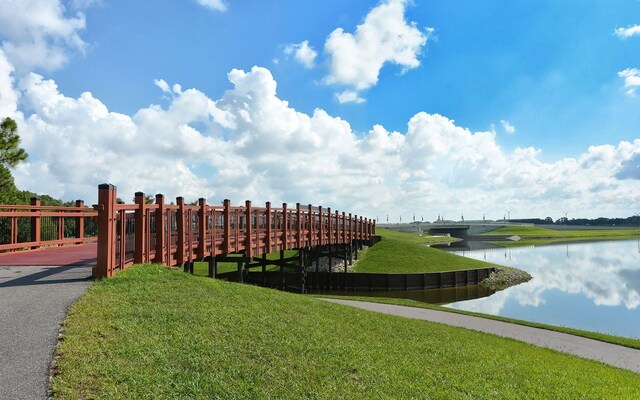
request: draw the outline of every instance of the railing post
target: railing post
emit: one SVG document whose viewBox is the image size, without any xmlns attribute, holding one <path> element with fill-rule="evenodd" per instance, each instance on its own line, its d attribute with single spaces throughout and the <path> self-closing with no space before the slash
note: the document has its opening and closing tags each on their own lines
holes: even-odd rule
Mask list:
<svg viewBox="0 0 640 400">
<path fill-rule="evenodd" d="M 37 212 L 38 214 L 37 216 L 31 217 L 31 242 L 35 242 L 37 244 L 34 246 L 30 249 L 35 249 L 40 248 L 41 234 L 41 218 L 39 215 L 40 211 L 38 208 L 41 204 L 40 199 L 36 197 L 32 197 L 30 200 L 30 205 L 34 207 L 30 212 Z"/>
<path fill-rule="evenodd" d="M 156 194 L 155 201 L 158 206 L 155 212 L 156 218 L 155 217 L 156 225 L 156 240 L 155 257 L 154 261 L 157 263 L 163 264 L 165 259 L 164 257 L 165 251 L 165 230 L 166 226 L 165 221 L 165 205 L 164 196 L 161 194 Z"/>
<path fill-rule="evenodd" d="M 93 277 L 108 277 L 112 275 L 115 262 L 115 247 L 116 241 L 115 222 L 116 220 L 115 207 L 117 195 L 117 188 L 110 184 L 100 184 L 98 192 L 98 236 L 97 259 L 96 266 L 93 270 Z"/>
<path fill-rule="evenodd" d="M 146 232 L 145 226 L 146 226 L 145 220 L 146 216 L 144 211 L 145 203 L 145 194 L 142 192 L 135 192 L 135 203 L 137 207 L 134 214 L 134 243 L 135 247 L 134 252 L 134 263 L 143 263 L 146 261 L 144 256 L 145 254 L 145 246 L 146 240 L 145 236 Z"/>
<path fill-rule="evenodd" d="M 353 240 L 353 220 L 352 215 L 350 212 L 348 216 L 349 226 L 349 242 L 351 243 Z"/>
<path fill-rule="evenodd" d="M 297 247 L 299 250 L 302 246 L 302 231 L 301 210 L 301 204 L 297 202 L 296 206 L 297 226 L 296 225 L 297 233 Z"/>
<path fill-rule="evenodd" d="M 333 243 L 333 229 L 332 231 L 333 226 L 332 221 L 331 208 L 327 208 L 328 220 L 328 238 L 327 243 L 330 247 Z"/>
<path fill-rule="evenodd" d="M 362 236 L 361 240 L 366 240 L 366 232 L 367 222 L 368 224 L 367 218 L 360 217 L 362 218 Z"/>
<path fill-rule="evenodd" d="M 265 245 L 266 249 L 265 253 L 269 253 L 272 252 L 272 239 L 271 237 L 272 233 L 272 229 L 271 227 L 272 223 L 271 208 L 271 204 L 268 200 L 266 203 L 266 238 Z"/>
<path fill-rule="evenodd" d="M 367 218 L 366 220 L 365 231 L 365 240 L 369 240 L 370 238 L 370 234 L 371 220 Z"/>
<path fill-rule="evenodd" d="M 198 258 L 203 259 L 206 257 L 206 249 L 207 227 L 206 204 L 206 198 L 200 198 L 199 201 L 200 210 L 198 215 L 199 219 L 199 225 L 198 223 L 199 231 L 198 256 Z"/>
<path fill-rule="evenodd" d="M 177 223 L 177 247 L 176 258 L 177 264 L 182 265 L 186 262 L 185 251 L 185 212 L 184 205 L 185 207 L 185 202 L 183 197 L 177 197 L 176 202 L 178 206 L 178 209 L 176 217 Z"/>
<path fill-rule="evenodd" d="M 337 209 L 336 212 L 336 244 L 339 243 L 340 243 L 340 214 Z"/>
<path fill-rule="evenodd" d="M 318 232 L 318 240 L 316 244 L 321 247 L 324 243 L 324 239 L 323 218 L 322 206 L 318 206 L 318 227 L 319 225 Z"/>
<path fill-rule="evenodd" d="M 230 200 L 225 199 L 223 203 L 224 204 L 223 219 L 224 226 L 223 229 L 223 250 L 224 254 L 229 254 L 231 249 L 230 242 L 231 231 L 230 218 L 230 206 L 231 208 Z M 237 225 L 237 220 L 236 223 Z"/>
<path fill-rule="evenodd" d="M 308 204 L 308 218 L 309 222 L 308 231 L 308 238 L 309 242 L 308 245 L 309 247 L 313 246 L 314 233 L 313 224 L 314 226 L 313 207 L 311 204 Z"/>
<path fill-rule="evenodd" d="M 85 224 L 85 218 L 83 217 L 77 217 L 75 232 L 75 234 L 76 238 L 81 240 L 81 244 L 82 243 L 84 242 Z M 84 201 L 82 200 L 76 200 L 75 205 L 75 206 L 80 208 L 84 208 Z"/>
<path fill-rule="evenodd" d="M 283 219 L 282 234 L 283 240 L 282 238 L 282 243 L 281 250 L 283 251 L 288 249 L 289 248 L 288 243 L 288 224 L 287 203 L 283 203 L 282 207 L 283 209 Z"/>
<path fill-rule="evenodd" d="M 252 256 L 253 251 L 252 246 L 252 222 L 251 201 L 246 199 L 245 206 L 245 220 L 246 225 L 245 230 L 245 239 L 244 237 L 245 245 L 245 252 L 246 258 L 250 260 Z"/>
<path fill-rule="evenodd" d="M 344 212 L 342 212 L 342 244 L 346 244 L 347 242 L 346 237 L 347 233 L 346 228 L 346 213 Z"/>
</svg>

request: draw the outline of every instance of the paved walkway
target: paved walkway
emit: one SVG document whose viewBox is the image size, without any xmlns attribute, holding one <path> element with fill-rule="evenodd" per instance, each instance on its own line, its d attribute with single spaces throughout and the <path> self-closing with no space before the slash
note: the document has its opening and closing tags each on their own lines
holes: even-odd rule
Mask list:
<svg viewBox="0 0 640 400">
<path fill-rule="evenodd" d="M 563 333 L 466 315 L 441 311 L 410 307 L 367 302 L 323 298 L 323 300 L 377 312 L 409 318 L 432 321 L 512 338 L 538 346 L 552 349 L 601 362 L 625 369 L 640 373 L 640 350 L 625 347 Z"/>
<path fill-rule="evenodd" d="M 68 308 L 75 299 L 86 290 L 90 283 L 91 266 L 75 266 L 69 265 L 56 267 L 38 266 L 0 266 L 0 399 L 13 400 L 46 399 L 50 364 L 57 341 L 60 326 L 64 319 Z"/>
</svg>

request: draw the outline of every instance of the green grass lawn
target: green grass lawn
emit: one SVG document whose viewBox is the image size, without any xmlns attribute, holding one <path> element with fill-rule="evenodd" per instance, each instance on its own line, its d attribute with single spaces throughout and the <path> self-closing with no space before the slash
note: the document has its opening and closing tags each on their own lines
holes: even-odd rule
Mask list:
<svg viewBox="0 0 640 400">
<path fill-rule="evenodd" d="M 385 297 L 352 296 L 336 294 L 325 294 L 321 295 L 315 294 L 309 294 L 309 296 L 373 302 L 406 306 L 436 310 L 474 316 L 501 321 L 566 333 L 579 336 L 636 349 L 640 349 L 640 339 L 629 338 L 597 332 L 588 331 L 566 327 L 550 325 L 522 320 L 503 317 L 444 307 L 439 305 L 426 303 L 419 301 L 409 299 Z"/>
<path fill-rule="evenodd" d="M 501 337 L 433 323 L 378 314 L 330 303 L 304 296 L 195 276 L 155 265 L 133 266 L 111 278 L 96 281 L 72 307 L 64 324 L 62 340 L 56 352 L 57 362 L 53 384 L 54 398 L 63 399 L 289 398 L 295 399 L 432 398 L 456 399 L 536 398 L 640 398 L 640 375 Z"/>
<path fill-rule="evenodd" d="M 558 231 L 540 227 L 518 226 L 506 226 L 490 232 L 487 232 L 486 235 L 517 235 L 524 239 L 549 239 L 562 238 L 585 239 L 591 239 L 636 238 L 640 237 L 640 229 L 620 230 L 610 229 L 612 230 L 576 230 Z"/>
<path fill-rule="evenodd" d="M 355 272 L 386 273 L 413 273 L 462 270 L 489 267 L 495 265 L 481 261 L 463 257 L 432 248 L 423 244 L 435 239 L 411 233 L 406 233 L 377 228 L 376 233 L 384 238 L 374 246 L 369 248 L 355 266 Z M 443 237 L 434 240 L 442 241 Z"/>
</svg>

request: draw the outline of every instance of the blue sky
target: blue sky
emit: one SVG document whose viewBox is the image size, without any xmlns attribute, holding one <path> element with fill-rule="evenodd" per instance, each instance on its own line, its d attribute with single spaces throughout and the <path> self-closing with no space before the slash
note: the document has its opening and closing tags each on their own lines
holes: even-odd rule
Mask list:
<svg viewBox="0 0 640 400">
<path fill-rule="evenodd" d="M 380 83 L 366 92 L 367 104 L 343 106 L 332 97 L 336 87 L 319 83 L 325 72 L 321 67 L 309 71 L 282 55 L 282 46 L 307 40 L 317 49 L 323 45 L 328 34 L 338 26 L 351 31 L 378 2 L 368 1 L 307 1 L 297 5 L 290 2 L 230 2 L 225 13 L 206 9 L 194 2 L 113 1 L 95 5 L 87 10 L 87 28 L 83 38 L 89 45 L 86 55 L 76 55 L 69 66 L 51 75 L 67 95 L 76 96 L 89 90 L 113 110 L 130 114 L 158 100 L 158 91 L 152 83 L 156 77 L 199 89 L 214 96 L 229 88 L 229 83 L 222 77 L 233 68 L 249 69 L 255 65 L 268 67 L 278 82 L 278 94 L 296 109 L 308 113 L 319 107 L 350 122 L 355 130 L 365 133 L 373 124 L 381 124 L 389 129 L 404 130 L 408 119 L 419 111 L 442 114 L 473 130 L 485 130 L 505 119 L 517 127 L 518 135 L 499 135 L 499 142 L 507 147 L 537 146 L 549 160 L 567 155 L 576 156 L 590 145 L 636 138 L 640 124 L 639 99 L 623 95 L 617 72 L 633 65 L 640 65 L 640 40 L 620 40 L 614 33 L 614 28 L 630 26 L 640 20 L 640 3 L 634 0 L 612 2 L 481 1 L 477 2 L 417 1 L 407 8 L 406 17 L 420 28 L 434 27 L 436 40 L 429 41 L 422 52 L 420 66 L 403 74 L 398 66 L 388 65 L 381 70 Z"/>
<path fill-rule="evenodd" d="M 432 220 L 441 213 L 456 219 L 462 213 L 478 218 L 484 213 L 500 219 L 506 207 L 517 210 L 511 217 L 562 216 L 561 208 L 576 210 L 574 216 L 627 215 L 640 211 L 640 94 L 636 94 L 640 64 L 640 2 L 636 1 L 347 1 L 247 1 L 193 0 L 171 1 L 29 1 L 5 0 L 0 2 L 0 29 L 6 80 L 0 74 L 0 110 L 23 121 L 23 141 L 32 156 L 29 164 L 15 171 L 17 182 L 25 188 L 61 196 L 92 198 L 96 184 L 109 179 L 127 193 L 138 190 L 237 200 L 324 202 L 366 213 L 401 215 L 416 212 Z M 137 170 L 154 163 L 167 173 L 178 168 L 182 173 L 161 183 Z M 60 142 L 72 147 L 77 136 L 73 163 L 42 144 Z M 238 85 L 277 86 L 277 93 L 268 92 L 262 102 Z M 310 178 L 327 172 L 335 178 L 318 177 L 319 185 L 286 181 L 299 173 Z M 245 171 L 229 169 L 232 159 L 250 164 Z M 232 83 L 227 75 L 234 69 L 247 73 Z M 248 107 L 250 124 L 237 124 L 244 114 L 242 103 Z M 261 152 L 255 149 L 277 140 L 284 144 Z M 120 149 L 114 145 L 118 134 L 128 142 Z M 349 93 L 352 102 L 340 102 L 337 95 Z M 89 169 L 90 173 L 68 172 L 74 166 Z M 127 166 L 120 173 L 113 165 L 117 160 Z M 215 153 L 184 149 L 185 144 Z M 130 164 L 132 156 L 145 161 L 139 165 Z M 311 162 L 331 164 L 324 170 Z M 373 135 L 376 125 L 385 132 Z M 296 164 L 279 170 L 281 163 Z"/>
</svg>

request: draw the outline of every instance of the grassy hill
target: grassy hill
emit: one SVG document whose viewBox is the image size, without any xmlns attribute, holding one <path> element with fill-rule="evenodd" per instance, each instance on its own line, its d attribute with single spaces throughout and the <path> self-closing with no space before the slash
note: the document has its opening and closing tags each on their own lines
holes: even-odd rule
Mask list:
<svg viewBox="0 0 640 400">
<path fill-rule="evenodd" d="M 610 229 L 584 230 L 553 230 L 540 227 L 520 226 L 506 226 L 485 234 L 490 235 L 517 235 L 522 238 L 531 239 L 564 238 L 582 238 L 586 239 L 599 238 L 621 238 L 636 237 L 640 236 L 640 229 L 626 229 L 622 230 Z"/>
<path fill-rule="evenodd" d="M 442 242 L 443 240 L 450 241 L 452 238 L 430 237 L 420 236 L 416 234 L 399 232 L 378 228 L 376 233 L 384 239 L 367 250 L 360 261 L 356 264 L 355 272 L 388 273 L 415 273 L 460 270 L 488 267 L 494 265 L 485 262 L 464 257 L 449 253 L 426 246 L 427 243 Z"/>
</svg>

